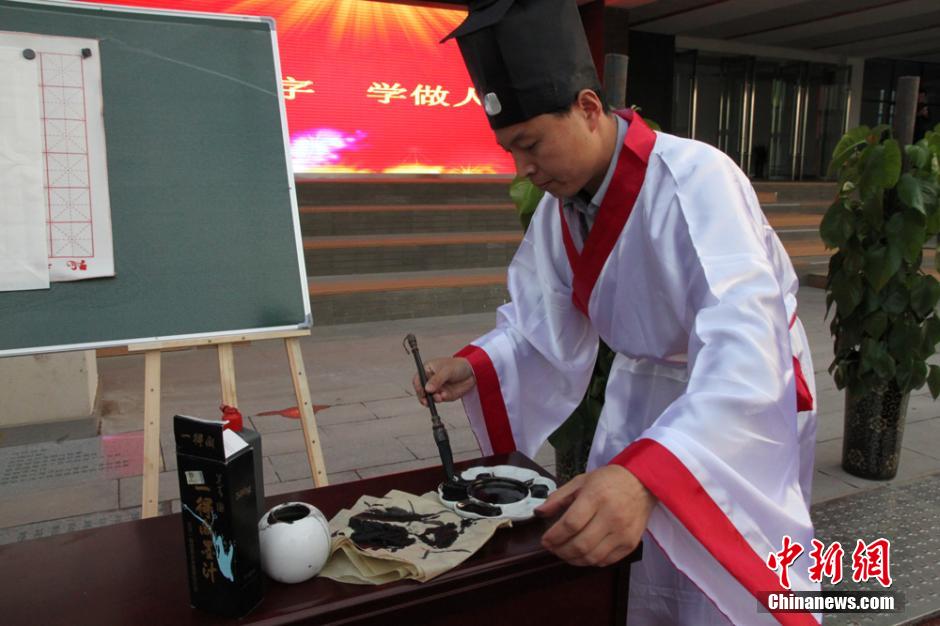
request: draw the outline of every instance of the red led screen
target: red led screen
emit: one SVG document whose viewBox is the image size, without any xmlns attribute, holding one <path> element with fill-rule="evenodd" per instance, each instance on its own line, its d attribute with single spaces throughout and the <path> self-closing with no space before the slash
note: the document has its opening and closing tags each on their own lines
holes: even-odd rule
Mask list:
<svg viewBox="0 0 940 626">
<path fill-rule="evenodd" d="M 506 174 L 514 172 L 511 158 L 497 146 L 454 41 L 437 43 L 461 22 L 466 11 L 424 7 L 372 0 L 122 0 L 114 4 L 181 10 L 269 16 L 276 20 L 294 171 L 298 173 L 353 174 L 437 173 L 442 174 Z"/>
</svg>

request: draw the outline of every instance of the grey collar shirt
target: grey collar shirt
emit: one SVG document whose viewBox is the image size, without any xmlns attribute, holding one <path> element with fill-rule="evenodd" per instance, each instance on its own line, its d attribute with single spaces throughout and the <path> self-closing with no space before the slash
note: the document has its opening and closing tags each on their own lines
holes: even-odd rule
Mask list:
<svg viewBox="0 0 940 626">
<path fill-rule="evenodd" d="M 596 193 L 591 198 L 587 191 L 583 189 L 572 198 L 565 198 L 563 201 L 566 212 L 570 215 L 576 215 L 581 227 L 582 242 L 586 240 L 588 233 L 594 222 L 612 178 L 617 164 L 629 123 L 618 115 L 614 117 L 617 123 L 617 138 L 613 155 L 605 176 Z"/>
</svg>

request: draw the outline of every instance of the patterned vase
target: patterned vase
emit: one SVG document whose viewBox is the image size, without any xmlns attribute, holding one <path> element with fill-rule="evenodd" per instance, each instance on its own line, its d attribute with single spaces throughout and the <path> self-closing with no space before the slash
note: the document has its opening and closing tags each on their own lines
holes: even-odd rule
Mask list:
<svg viewBox="0 0 940 626">
<path fill-rule="evenodd" d="M 910 394 L 901 394 L 896 384 L 892 382 L 871 388 L 861 393 L 856 393 L 846 390 L 842 466 L 845 471 L 863 478 L 875 480 L 888 480 L 894 478 L 897 472 L 901 450 L 905 416 Z"/>
</svg>

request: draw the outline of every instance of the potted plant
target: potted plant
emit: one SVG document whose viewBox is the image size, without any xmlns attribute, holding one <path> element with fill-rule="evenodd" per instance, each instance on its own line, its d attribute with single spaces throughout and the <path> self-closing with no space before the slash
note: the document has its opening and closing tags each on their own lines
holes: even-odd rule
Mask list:
<svg viewBox="0 0 940 626">
<path fill-rule="evenodd" d="M 842 466 L 849 473 L 871 479 L 892 479 L 897 473 L 908 394 L 927 383 L 935 400 L 940 392 L 940 367 L 926 363 L 940 340 L 940 319 L 937 314 L 940 283 L 923 269 L 923 246 L 940 231 L 940 126 L 913 145 L 902 148 L 886 124 L 872 128 L 864 126 L 848 131 L 835 148 L 829 169 L 830 176 L 838 174 L 838 194 L 821 222 L 820 233 L 826 247 L 837 250 L 830 260 L 826 284 L 827 317 L 835 304 L 830 327 L 834 340 L 834 359 L 829 369 L 839 390 L 845 389 L 845 426 Z"/>
</svg>

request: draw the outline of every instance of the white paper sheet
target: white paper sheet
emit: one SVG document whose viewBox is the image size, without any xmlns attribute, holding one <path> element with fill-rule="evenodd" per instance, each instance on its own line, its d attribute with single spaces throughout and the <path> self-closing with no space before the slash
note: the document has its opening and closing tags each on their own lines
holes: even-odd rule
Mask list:
<svg viewBox="0 0 940 626">
<path fill-rule="evenodd" d="M 99 45 L 96 40 L 20 33 L 0 32 L 0 46 L 33 50 L 36 55 L 34 63 L 38 65 L 37 84 L 40 91 L 40 140 L 42 144 L 44 187 L 43 197 L 49 274 L 52 281 L 69 281 L 114 275 L 113 247 L 107 174 Z"/>
<path fill-rule="evenodd" d="M 22 48 L 0 46 L 0 291 L 39 289 L 49 288 L 46 235 L 45 204 L 43 198 L 43 149 L 41 137 L 39 71 L 37 61 L 24 58 Z"/>
</svg>

